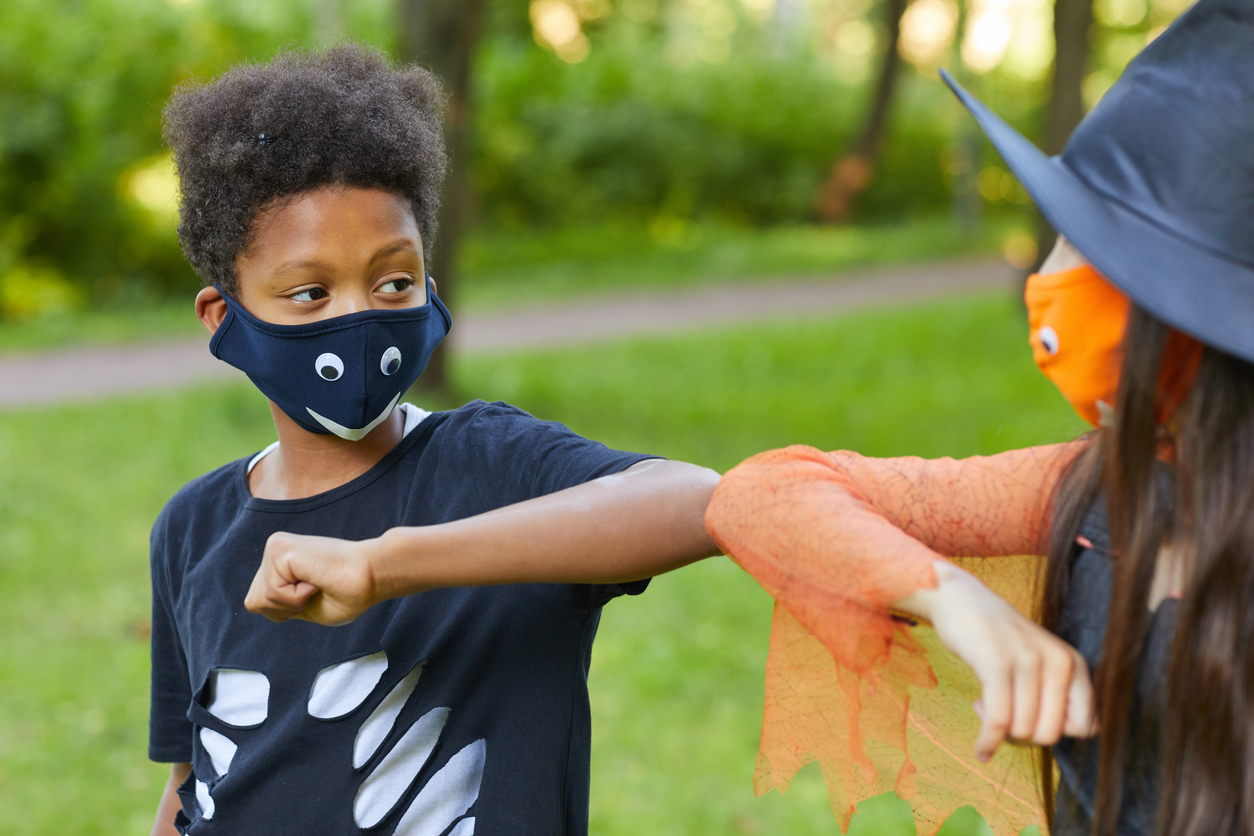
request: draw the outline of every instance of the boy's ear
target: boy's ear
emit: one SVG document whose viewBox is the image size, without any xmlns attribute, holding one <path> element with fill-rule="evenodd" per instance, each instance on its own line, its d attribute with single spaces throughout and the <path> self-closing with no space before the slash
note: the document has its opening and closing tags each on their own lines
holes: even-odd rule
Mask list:
<svg viewBox="0 0 1254 836">
<path fill-rule="evenodd" d="M 219 290 L 215 287 L 210 286 L 202 289 L 197 295 L 195 302 L 196 315 L 210 334 L 214 334 L 227 314 L 228 307 Z"/>
</svg>

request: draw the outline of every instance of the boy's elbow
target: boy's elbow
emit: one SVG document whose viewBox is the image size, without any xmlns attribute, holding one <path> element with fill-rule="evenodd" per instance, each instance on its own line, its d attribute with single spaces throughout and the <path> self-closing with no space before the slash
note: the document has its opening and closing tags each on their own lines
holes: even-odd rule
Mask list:
<svg viewBox="0 0 1254 836">
<path fill-rule="evenodd" d="M 668 467 L 674 468 L 670 500 L 678 503 L 677 507 L 683 507 L 697 510 L 699 518 L 703 520 L 708 506 L 720 482 L 720 474 L 712 469 L 694 464 L 678 462 L 667 462 Z"/>
<path fill-rule="evenodd" d="M 628 472 L 638 471 L 650 481 L 639 484 L 649 484 L 652 490 L 661 490 L 674 499 L 685 496 L 701 500 L 702 510 L 721 479 L 719 472 L 706 467 L 686 462 L 663 459 L 649 459 L 634 465 Z"/>
<path fill-rule="evenodd" d="M 728 518 L 737 516 L 740 504 L 736 484 L 739 480 L 739 476 L 734 469 L 723 476 L 715 486 L 707 503 L 704 518 L 704 525 L 709 535 L 716 544 L 725 551 L 724 541 L 719 538 L 725 528 L 725 522 Z"/>
<path fill-rule="evenodd" d="M 699 511 L 693 520 L 694 542 L 693 550 L 701 557 L 709 557 L 720 553 L 720 548 L 707 528 L 706 519 L 710 503 L 721 480 L 720 473 L 709 468 L 692 466 L 690 494 L 693 508 Z"/>
<path fill-rule="evenodd" d="M 706 467 L 688 463 L 667 461 L 659 462 L 667 472 L 669 489 L 664 491 L 666 505 L 671 513 L 663 513 L 671 519 L 672 536 L 678 537 L 672 542 L 682 542 L 688 545 L 682 550 L 690 556 L 707 557 L 718 553 L 718 549 L 706 531 L 705 514 L 721 478 L 718 472 Z"/>
<path fill-rule="evenodd" d="M 705 467 L 694 465 L 689 465 L 694 469 L 691 476 L 692 484 L 692 490 L 706 499 L 707 503 L 719 484 L 722 476 L 715 470 Z"/>
<path fill-rule="evenodd" d="M 687 492 L 693 507 L 699 509 L 700 513 L 701 528 L 705 530 L 705 521 L 711 501 L 721 481 L 721 474 L 709 468 L 693 465 L 689 465 L 692 469 L 689 476 Z"/>
</svg>

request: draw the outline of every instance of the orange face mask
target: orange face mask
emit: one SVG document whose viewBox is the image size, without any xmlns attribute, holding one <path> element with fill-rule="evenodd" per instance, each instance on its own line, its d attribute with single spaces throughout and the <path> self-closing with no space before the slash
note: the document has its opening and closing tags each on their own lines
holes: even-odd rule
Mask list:
<svg viewBox="0 0 1254 836">
<path fill-rule="evenodd" d="M 1025 293 L 1034 359 L 1043 373 L 1055 384 L 1083 419 L 1097 427 L 1115 403 L 1123 357 L 1122 343 L 1129 316 L 1129 303 L 1126 297 L 1089 264 L 1071 269 L 1028 278 Z M 1174 330 L 1165 347 L 1155 419 L 1160 423 L 1167 421 L 1186 397 L 1201 362 L 1202 344 Z"/>
</svg>

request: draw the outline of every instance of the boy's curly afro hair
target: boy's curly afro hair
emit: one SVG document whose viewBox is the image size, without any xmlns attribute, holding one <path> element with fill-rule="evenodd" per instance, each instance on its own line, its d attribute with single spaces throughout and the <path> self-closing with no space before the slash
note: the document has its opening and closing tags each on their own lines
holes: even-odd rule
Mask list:
<svg viewBox="0 0 1254 836">
<path fill-rule="evenodd" d="M 315 188 L 332 185 L 389 189 L 410 201 L 427 253 L 435 236 L 439 185 L 448 167 L 441 125 L 445 98 L 434 75 L 418 67 L 393 68 L 379 51 L 351 44 L 320 52 L 283 54 L 266 64 L 238 66 L 207 85 L 187 84 L 177 90 L 164 110 L 166 141 L 174 151 L 181 191 L 179 236 L 183 251 L 203 281 L 235 296 L 238 291 L 234 259 L 248 248 L 257 215 L 277 202 Z"/>
</svg>

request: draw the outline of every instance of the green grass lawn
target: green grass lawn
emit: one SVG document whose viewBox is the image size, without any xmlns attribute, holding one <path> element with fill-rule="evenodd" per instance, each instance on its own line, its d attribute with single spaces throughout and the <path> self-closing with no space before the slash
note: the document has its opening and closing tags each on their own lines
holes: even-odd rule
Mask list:
<svg viewBox="0 0 1254 836">
<path fill-rule="evenodd" d="M 1022 220 L 1014 216 L 988 218 L 974 233 L 964 233 L 945 218 L 908 221 L 888 226 L 839 228 L 806 226 L 754 229 L 701 226 L 650 229 L 642 226 L 585 228 L 542 232 L 475 232 L 466 237 L 463 252 L 463 281 L 456 300 L 461 310 L 491 310 L 518 304 L 625 289 L 656 288 L 773 277 L 829 276 L 861 267 L 998 252 L 1006 238 L 1023 227 Z M 139 301 L 126 306 L 48 315 L 24 322 L 0 322 L 0 353 L 54 348 L 75 343 L 112 344 L 203 334 L 193 312 L 191 287 L 185 300 L 173 302 Z"/>
<path fill-rule="evenodd" d="M 166 769 L 145 761 L 147 694 L 147 530 L 165 500 L 189 478 L 267 445 L 274 435 L 262 397 L 246 387 L 226 387 L 67 408 L 0 413 L 0 799 L 0 833 L 123 836 L 146 833 Z M 1069 438 L 1082 426 L 1031 363 L 1018 306 L 1007 296 L 986 294 L 899 310 L 873 311 L 796 325 L 713 331 L 668 340 L 467 360 L 455 369 L 465 397 L 503 398 L 619 447 L 651 451 L 724 469 L 756 451 L 793 442 L 857 449 L 870 454 L 968 455 Z M 768 596 L 727 560 L 720 557 L 655 580 L 647 594 L 607 606 L 591 674 L 594 725 L 592 831 L 599 836 L 743 834 L 837 834 L 816 768 L 806 768 L 787 794 L 754 798 L 751 788 L 770 615 Z M 853 822 L 858 836 L 914 833 L 892 797 L 878 799 Z M 981 832 L 969 815 L 945 827 L 946 836 Z"/>
</svg>

